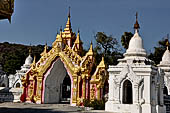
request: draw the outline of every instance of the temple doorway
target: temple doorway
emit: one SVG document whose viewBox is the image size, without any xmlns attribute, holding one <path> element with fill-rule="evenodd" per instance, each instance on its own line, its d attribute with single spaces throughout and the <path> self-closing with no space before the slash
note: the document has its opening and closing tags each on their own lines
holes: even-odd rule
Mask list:
<svg viewBox="0 0 170 113">
<path fill-rule="evenodd" d="M 163 93 L 164 95 L 168 95 L 168 90 L 166 86 L 164 85 Z"/>
<path fill-rule="evenodd" d="M 46 74 L 44 80 L 44 98 L 43 102 L 46 103 L 61 103 L 59 102 L 69 103 L 71 99 L 71 89 L 72 81 L 71 81 L 72 79 L 68 73 L 67 70 L 64 65 L 60 58 L 58 58 L 52 65 L 50 71 L 47 73 Z"/>
<path fill-rule="evenodd" d="M 124 81 L 123 88 L 123 104 L 133 104 L 133 98 L 132 93 L 133 95 L 132 90 L 132 84 L 129 80 L 125 80 L 127 81 Z"/>
<path fill-rule="evenodd" d="M 67 74 L 64 79 L 62 84 L 61 85 L 61 90 L 62 94 L 61 92 L 61 97 L 60 102 L 63 103 L 69 103 L 70 102 L 71 94 L 71 81 L 69 75 Z"/>
</svg>

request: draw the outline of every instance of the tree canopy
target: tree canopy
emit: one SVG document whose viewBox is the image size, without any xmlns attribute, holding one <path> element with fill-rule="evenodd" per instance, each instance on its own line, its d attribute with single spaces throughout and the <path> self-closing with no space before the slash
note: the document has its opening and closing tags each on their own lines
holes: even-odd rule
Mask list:
<svg viewBox="0 0 170 113">
<path fill-rule="evenodd" d="M 128 49 L 130 39 L 134 36 L 133 35 L 131 32 L 124 32 L 124 33 L 121 37 L 121 42 L 122 46 L 126 49 Z"/>
<path fill-rule="evenodd" d="M 108 66 L 109 64 L 111 65 L 119 63 L 117 61 L 117 59 L 122 57 L 122 53 L 121 55 L 119 45 L 117 39 L 112 36 L 113 35 L 108 35 L 103 32 L 97 32 L 95 36 L 96 46 L 94 49 L 96 61 L 96 65 L 97 64 L 101 61 L 102 56 L 104 56 L 105 62 Z"/>
<path fill-rule="evenodd" d="M 3 71 L 7 72 L 9 74 L 15 74 L 16 72 L 16 70 L 20 70 L 21 66 L 25 63 L 25 60 L 29 53 L 29 48 L 31 47 L 32 49 L 32 58 L 35 54 L 37 58 L 37 61 L 40 57 L 40 54 L 43 50 L 44 49 L 44 45 L 32 46 L 28 46 L 19 44 L 11 44 L 7 42 L 3 42 L 5 43 L 0 43 L 0 64 L 2 65 L 3 69 Z"/>
</svg>

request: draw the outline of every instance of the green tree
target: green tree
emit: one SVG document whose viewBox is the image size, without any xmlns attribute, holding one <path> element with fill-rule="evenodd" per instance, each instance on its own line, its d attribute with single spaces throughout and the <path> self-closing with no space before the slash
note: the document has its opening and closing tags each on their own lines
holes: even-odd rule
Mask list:
<svg viewBox="0 0 170 113">
<path fill-rule="evenodd" d="M 29 53 L 28 51 L 29 51 L 30 46 L 23 45 L 19 44 L 11 44 L 7 42 L 3 42 L 5 43 L 0 43 L 0 64 L 2 64 L 3 70 L 4 71 L 8 73 L 9 74 L 15 74 L 16 72 L 16 70 L 20 70 L 21 66 L 25 63 L 25 60 Z M 44 49 L 44 45 L 39 45 L 37 46 L 31 46 L 32 50 L 32 58 L 35 54 L 37 58 L 38 61 L 40 57 L 40 54 L 43 50 Z"/>
<path fill-rule="evenodd" d="M 122 46 L 126 49 L 128 49 L 130 39 L 134 36 L 133 35 L 131 32 L 124 32 L 124 33 L 121 37 L 121 42 Z"/>
<path fill-rule="evenodd" d="M 95 46 L 94 51 L 95 55 L 94 53 L 96 60 L 96 64 L 100 64 L 99 63 L 101 60 L 102 56 L 104 56 L 106 65 L 110 65 L 117 64 L 117 59 L 122 57 L 122 53 L 121 55 L 118 42 L 112 35 L 109 35 L 109 36 L 103 32 L 97 32 L 95 36 L 96 44 L 96 48 Z"/>
</svg>

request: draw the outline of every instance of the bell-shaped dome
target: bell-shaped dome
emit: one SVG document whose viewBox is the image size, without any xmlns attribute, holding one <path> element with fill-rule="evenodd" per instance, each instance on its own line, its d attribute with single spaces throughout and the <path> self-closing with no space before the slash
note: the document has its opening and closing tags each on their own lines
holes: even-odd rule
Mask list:
<svg viewBox="0 0 170 113">
<path fill-rule="evenodd" d="M 162 59 L 161 64 L 170 64 L 170 53 L 168 49 L 167 47 L 167 49 L 164 53 Z"/>
<path fill-rule="evenodd" d="M 144 48 L 143 47 L 143 41 L 141 37 L 140 37 L 137 28 L 133 37 L 132 37 L 129 43 L 129 46 L 125 54 L 125 56 L 146 56 L 146 52 Z"/>
<path fill-rule="evenodd" d="M 25 61 L 25 65 L 31 65 L 33 60 L 33 59 L 30 54 L 26 59 Z"/>
</svg>

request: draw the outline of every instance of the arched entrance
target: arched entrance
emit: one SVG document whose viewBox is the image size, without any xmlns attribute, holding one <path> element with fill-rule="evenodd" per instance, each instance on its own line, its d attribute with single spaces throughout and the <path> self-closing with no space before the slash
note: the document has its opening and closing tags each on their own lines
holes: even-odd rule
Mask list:
<svg viewBox="0 0 170 113">
<path fill-rule="evenodd" d="M 123 104 L 132 104 L 133 102 L 133 98 L 132 93 L 133 95 L 132 90 L 132 84 L 129 80 L 125 80 L 123 84 Z"/>
<path fill-rule="evenodd" d="M 168 95 L 168 90 L 166 86 L 164 85 L 163 93 L 164 95 Z"/>
<path fill-rule="evenodd" d="M 20 88 L 20 83 L 17 83 L 16 86 L 16 88 Z"/>
<path fill-rule="evenodd" d="M 58 103 L 64 100 L 70 100 L 71 96 L 72 83 L 72 79 L 69 75 L 69 74 L 66 69 L 63 63 L 59 57 L 52 65 L 48 72 L 45 75 L 45 77 L 43 81 L 44 90 L 43 103 Z"/>
</svg>

